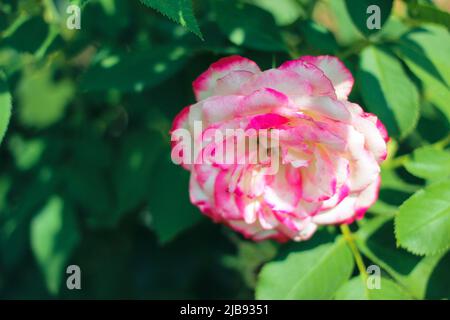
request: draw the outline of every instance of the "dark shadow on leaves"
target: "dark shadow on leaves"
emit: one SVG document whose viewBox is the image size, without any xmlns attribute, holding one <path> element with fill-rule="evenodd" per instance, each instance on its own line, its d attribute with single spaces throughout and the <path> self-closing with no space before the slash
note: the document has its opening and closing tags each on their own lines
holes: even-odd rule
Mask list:
<svg viewBox="0 0 450 320">
<path fill-rule="evenodd" d="M 418 29 L 402 37 L 399 41 L 399 47 L 404 56 L 412 60 L 424 70 L 434 77 L 447 87 L 448 87 L 447 83 L 441 75 L 439 71 L 433 63 L 427 56 L 423 49 L 415 42 L 407 38 L 412 34 L 424 32 L 429 34 L 429 31 L 422 29 Z"/>
<path fill-rule="evenodd" d="M 395 116 L 392 110 L 387 107 L 382 106 L 389 106 L 389 105 L 385 98 L 380 84 L 376 78 L 370 73 L 360 69 L 358 76 L 360 82 L 365 82 L 360 84 L 363 98 L 366 106 L 368 110 L 378 116 L 383 123 L 386 127 L 388 131 L 389 135 L 399 135 L 399 128 L 396 121 Z"/>
<path fill-rule="evenodd" d="M 450 252 L 448 252 L 440 261 L 433 271 L 430 277 L 426 291 L 426 299 L 450 299 Z"/>
<path fill-rule="evenodd" d="M 404 250 L 396 247 L 396 242 L 394 234 L 394 229 L 393 220 L 387 222 L 368 238 L 367 245 L 372 252 L 383 261 L 385 262 L 398 273 L 405 275 L 409 274 L 416 266 L 422 258 L 411 254 Z"/>
</svg>

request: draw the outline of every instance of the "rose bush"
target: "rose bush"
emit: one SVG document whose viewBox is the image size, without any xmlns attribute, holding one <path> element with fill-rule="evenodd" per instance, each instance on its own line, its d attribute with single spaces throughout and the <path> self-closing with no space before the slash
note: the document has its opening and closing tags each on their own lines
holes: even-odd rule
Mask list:
<svg viewBox="0 0 450 320">
<path fill-rule="evenodd" d="M 358 105 L 347 100 L 354 82 L 352 75 L 340 60 L 332 56 L 307 56 L 283 63 L 279 68 L 262 71 L 254 61 L 238 56 L 230 56 L 215 62 L 192 83 L 197 102 L 181 111 L 173 122 L 172 133 L 179 129 L 189 130 L 193 136 L 193 144 L 201 151 L 194 155 L 193 163 L 187 163 L 186 158 L 182 165 L 191 172 L 189 189 L 191 202 L 214 221 L 224 223 L 250 239 L 259 240 L 271 238 L 281 241 L 292 239 L 296 241 L 305 240 L 311 237 L 319 225 L 350 223 L 355 219 L 362 218 L 365 212 L 377 199 L 380 181 L 380 164 L 386 157 L 387 130 L 375 115 L 366 112 Z M 267 153 L 281 164 L 276 173 L 269 172 L 270 161 L 221 163 L 212 159 L 208 161 L 196 161 L 214 142 L 204 144 L 204 132 L 212 129 L 224 132 L 228 129 L 278 130 L 278 148 Z M 201 121 L 204 131 L 199 134 L 194 132 L 195 121 Z M 255 150 L 247 150 L 245 156 L 247 160 L 257 157 Z M 180 139 L 173 136 L 173 148 L 177 148 Z M 271 148 L 262 144 L 258 147 Z"/>
<path fill-rule="evenodd" d="M 450 299 L 450 58 L 450 8 L 445 1 L 337 0 L 69 0 L 0 0 L 0 299 L 310 299 Z M 247 133 L 244 146 L 254 144 L 271 158 L 265 160 L 246 149 L 237 166 L 215 157 L 222 144 L 211 141 L 201 150 L 201 140 L 192 145 L 192 134 L 223 133 L 231 148 L 243 145 L 225 135 L 228 128 Z M 195 155 L 207 155 L 203 164 L 187 156 L 181 166 L 172 162 L 182 139 L 171 149 L 170 129 L 177 113 L 174 129 L 185 129 Z M 354 103 L 377 116 L 389 132 L 388 158 L 379 166 L 385 147 L 374 125 L 376 117 L 363 113 Z M 360 220 L 356 220 L 377 192 L 363 189 L 381 176 L 378 198 Z M 75 265 L 81 268 L 81 290 L 69 290 L 67 284 L 76 278 L 66 268 Z M 353 89 L 350 75 L 335 58 L 302 58 L 271 71 L 286 61 L 306 56 L 338 56 L 355 78 Z M 238 57 L 223 59 L 196 81 L 197 102 L 191 88 L 192 82 L 219 58 L 238 54 L 257 63 Z M 317 225 L 318 229 L 308 241 L 279 243 L 272 240 L 251 241 L 273 236 L 280 240 L 306 238 Z M 352 225 L 319 226 L 354 219 Z M 247 239 L 224 224 L 241 230 L 253 238 Z M 78 16 L 81 28 L 70 30 Z M 191 197 L 195 205 L 189 199 L 189 180 L 192 173 Z"/>
</svg>

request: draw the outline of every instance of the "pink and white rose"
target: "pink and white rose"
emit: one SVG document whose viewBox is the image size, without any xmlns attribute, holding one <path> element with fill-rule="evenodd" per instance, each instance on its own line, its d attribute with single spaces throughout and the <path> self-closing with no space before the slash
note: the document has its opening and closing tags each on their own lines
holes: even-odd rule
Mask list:
<svg viewBox="0 0 450 320">
<path fill-rule="evenodd" d="M 358 105 L 347 100 L 354 82 L 352 75 L 340 60 L 331 56 L 307 56 L 283 63 L 279 68 L 262 71 L 254 61 L 238 56 L 230 56 L 215 62 L 192 83 L 198 103 L 185 107 L 173 121 L 172 133 L 179 129 L 186 129 L 193 134 L 192 143 L 201 151 L 196 154 L 193 162 L 185 161 L 180 164 L 191 172 L 189 191 L 191 201 L 205 214 L 217 222 L 222 222 L 253 240 L 273 239 L 284 241 L 291 239 L 298 241 L 310 238 L 319 225 L 341 224 L 362 218 L 366 211 L 377 199 L 380 181 L 380 164 L 386 157 L 386 144 L 388 136 L 384 126 L 375 115 L 366 112 Z M 270 157 L 276 157 L 280 164 L 276 173 L 269 172 L 267 162 L 226 164 L 210 161 L 194 161 L 205 149 L 202 139 L 205 131 L 210 129 L 223 131 L 229 129 L 278 130 L 279 142 L 276 150 L 269 152 Z M 194 133 L 194 123 L 200 121 L 203 126 L 203 133 Z M 176 148 L 179 139 L 172 137 L 174 141 L 172 147 Z M 256 155 L 246 153 L 245 158 L 252 158 Z"/>
</svg>

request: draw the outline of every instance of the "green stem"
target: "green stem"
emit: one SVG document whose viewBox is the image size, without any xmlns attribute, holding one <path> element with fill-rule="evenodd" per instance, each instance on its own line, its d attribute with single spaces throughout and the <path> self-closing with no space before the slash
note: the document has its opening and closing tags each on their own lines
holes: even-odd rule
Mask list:
<svg viewBox="0 0 450 320">
<path fill-rule="evenodd" d="M 449 143 L 450 145 L 450 134 L 448 135 L 446 135 L 448 136 L 438 141 L 431 145 L 433 145 L 433 146 L 441 149 L 445 148 Z"/>
<path fill-rule="evenodd" d="M 384 166 L 391 169 L 394 169 L 403 166 L 408 160 L 410 156 L 411 155 L 407 154 L 405 155 L 399 156 L 393 159 Z"/>
<path fill-rule="evenodd" d="M 406 155 L 399 156 L 391 160 L 384 165 L 386 168 L 393 169 L 403 166 L 410 158 L 412 154 L 404 154 Z M 442 139 L 428 146 L 433 147 L 439 149 L 444 149 L 449 143 L 450 145 L 450 133 L 449 135 Z"/>
<path fill-rule="evenodd" d="M 362 40 L 355 43 L 350 47 L 343 51 L 337 54 L 338 58 L 339 58 L 342 60 L 348 58 L 348 57 L 353 55 L 358 54 L 366 47 L 371 44 L 371 42 L 367 40 Z"/>
<path fill-rule="evenodd" d="M 348 225 L 343 223 L 340 227 L 342 233 L 347 243 L 351 250 L 353 255 L 363 283 L 364 291 L 365 289 L 366 296 L 368 296 L 368 294 L 367 281 L 368 277 L 365 264 L 364 263 L 362 256 L 358 249 L 354 240 L 354 236 L 351 231 Z"/>
</svg>

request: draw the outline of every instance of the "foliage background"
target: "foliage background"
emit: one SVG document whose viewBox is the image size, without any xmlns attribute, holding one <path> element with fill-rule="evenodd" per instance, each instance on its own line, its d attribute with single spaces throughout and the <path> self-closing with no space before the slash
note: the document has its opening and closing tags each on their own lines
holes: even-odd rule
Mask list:
<svg viewBox="0 0 450 320">
<path fill-rule="evenodd" d="M 449 122 L 450 116 L 449 1 L 429 1 L 271 0 L 193 0 L 87 0 L 1 0 L 0 8 L 0 137 L 9 124 L 0 152 L 0 297 L 4 299 L 55 298 L 250 298 L 301 299 L 446 299 L 450 297 L 450 182 Z M 337 227 L 324 228 L 308 242 L 281 245 L 271 242 L 252 243 L 203 217 L 188 201 L 188 173 L 170 162 L 168 129 L 175 114 L 194 100 L 190 82 L 220 56 L 239 54 L 254 60 L 265 69 L 305 54 L 331 54 L 342 58 L 357 80 L 350 98 L 382 118 L 391 136 L 389 158 L 383 166 L 380 199 L 363 220 L 351 226 L 354 235 L 343 237 Z M 362 282 L 368 274 L 360 273 L 362 265 L 378 264 L 382 269 L 382 290 L 365 290 Z M 369 32 L 365 26 L 367 5 L 376 3 L 381 7 L 383 27 L 380 32 Z M 66 268 L 70 264 L 80 265 L 82 272 L 82 290 L 68 291 L 65 286 Z M 81 30 L 66 29 L 68 3 L 81 5 Z"/>
</svg>

